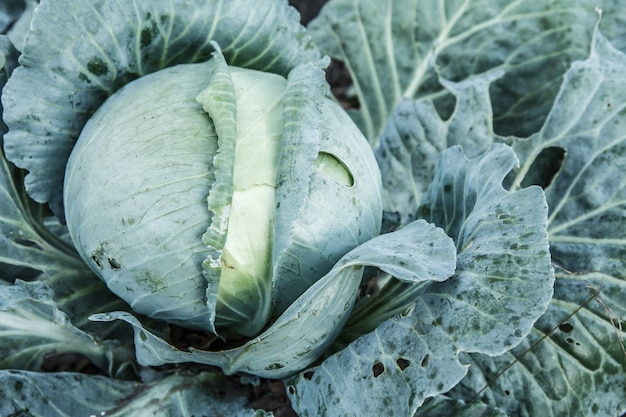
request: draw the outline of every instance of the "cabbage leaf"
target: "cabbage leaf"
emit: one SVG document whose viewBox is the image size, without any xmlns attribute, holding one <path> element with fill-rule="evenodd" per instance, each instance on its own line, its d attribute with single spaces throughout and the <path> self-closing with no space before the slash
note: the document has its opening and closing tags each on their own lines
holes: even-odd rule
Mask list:
<svg viewBox="0 0 626 417">
<path fill-rule="evenodd" d="M 47 368 L 45 361 L 51 362 L 50 357 L 69 353 L 83 356 L 108 375 L 112 376 L 118 373 L 120 368 L 132 362 L 133 351 L 131 346 L 119 346 L 119 342 L 103 343 L 87 333 L 80 330 L 73 326 L 66 315 L 56 307 L 49 286 L 40 282 L 30 283 L 19 281 L 14 285 L 0 286 L 0 347 L 3 353 L 0 363 L 0 369 L 16 369 L 38 371 Z"/>
<path fill-rule="evenodd" d="M 614 48 L 601 33 L 596 32 L 588 60 L 576 62 L 566 74 L 564 83 L 543 128 L 528 139 L 514 139 L 513 144 L 523 163 L 512 181 L 511 189 L 519 186 L 534 167 L 533 162 L 546 148 L 563 147 L 566 153 L 561 167 L 546 191 L 550 212 L 548 229 L 553 259 L 557 269 L 554 297 L 548 310 L 537 323 L 526 341 L 507 354 L 493 358 L 477 355 L 467 359 L 474 364 L 468 378 L 453 395 L 467 399 L 477 394 L 485 402 L 496 405 L 513 415 L 580 415 L 595 416 L 618 415 L 626 409 L 626 354 L 622 321 L 626 315 L 626 229 L 626 151 L 624 94 L 626 82 L 623 76 L 626 65 L 626 55 Z M 528 400 L 519 402 L 518 390 L 521 386 Z"/>
<path fill-rule="evenodd" d="M 72 323 L 80 329 L 95 331 L 103 338 L 113 334 L 124 339 L 124 333 L 119 326 L 110 327 L 96 326 L 86 318 L 96 312 L 128 308 L 125 303 L 108 291 L 105 284 L 95 276 L 81 260 L 74 248 L 67 243 L 67 230 L 54 219 L 46 207 L 31 200 L 22 186 L 23 172 L 8 162 L 2 154 L 0 158 L 0 282 L 9 283 L 18 279 L 27 280 L 38 279 L 47 283 L 53 291 L 52 296 L 57 307 L 69 316 Z M 4 83 L 17 64 L 17 54 L 15 49 L 5 36 L 0 36 L 0 47 L 2 51 L 2 68 L 0 83 Z"/>
<path fill-rule="evenodd" d="M 233 380 L 228 380 L 222 375 L 210 372 L 198 373 L 177 373 L 167 376 L 162 379 L 143 383 L 112 379 L 100 376 L 69 373 L 46 374 L 24 371 L 0 371 L 0 395 L 4 400 L 0 405 L 0 414 L 4 416 L 31 415 L 44 415 L 50 417 L 81 416 L 110 416 L 118 417 L 143 415 L 147 416 L 178 417 L 184 415 L 226 415 L 236 417 L 269 417 L 273 414 L 250 408 L 246 396 L 237 392 L 238 385 Z"/>
<path fill-rule="evenodd" d="M 497 68 L 505 71 L 505 75 L 492 85 L 490 95 L 493 101 L 495 130 L 498 134 L 527 136 L 540 128 L 560 87 L 562 76 L 572 61 L 586 57 L 596 19 L 595 7 L 605 9 L 607 15 L 601 26 L 624 43 L 622 11 L 626 5 L 625 0 L 558 0 L 437 0 L 426 6 L 419 0 L 332 0 L 308 27 L 314 40 L 323 52 L 345 64 L 354 82 L 354 94 L 360 108 L 352 111 L 352 116 L 372 144 L 377 145 L 388 119 L 403 98 L 432 98 L 441 112 L 449 112 L 454 103 L 446 89 L 438 82 L 439 77 L 457 81 Z"/>
</svg>

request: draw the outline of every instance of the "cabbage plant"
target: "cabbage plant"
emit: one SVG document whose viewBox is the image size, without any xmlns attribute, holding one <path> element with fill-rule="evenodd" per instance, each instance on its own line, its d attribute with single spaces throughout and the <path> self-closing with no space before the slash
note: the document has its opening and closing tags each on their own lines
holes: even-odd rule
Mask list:
<svg viewBox="0 0 626 417">
<path fill-rule="evenodd" d="M 298 415 L 302 416 L 431 415 L 617 415 L 626 412 L 626 351 L 623 344 L 625 163 L 623 133 L 624 77 L 621 0 L 598 3 L 579 0 L 560 5 L 550 1 L 437 1 L 430 8 L 415 0 L 330 0 L 307 27 L 286 0 L 186 0 L 113 2 L 105 0 L 10 0 L 0 6 L 0 82 L 2 86 L 2 155 L 0 162 L 0 371 L 0 415 Z M 336 73 L 351 79 L 336 89 Z"/>
</svg>

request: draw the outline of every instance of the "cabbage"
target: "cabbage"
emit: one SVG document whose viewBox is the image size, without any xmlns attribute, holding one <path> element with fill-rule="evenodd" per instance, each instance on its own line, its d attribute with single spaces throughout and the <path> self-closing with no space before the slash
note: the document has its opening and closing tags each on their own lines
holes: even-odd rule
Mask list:
<svg viewBox="0 0 626 417">
<path fill-rule="evenodd" d="M 296 220 L 292 226 L 278 230 L 284 236 L 275 236 L 277 189 L 291 186 L 292 172 L 283 173 L 283 185 L 279 184 L 281 151 L 289 148 L 288 138 L 282 135 L 285 124 L 283 109 L 288 80 L 277 74 L 228 66 L 219 52 L 209 62 L 172 66 L 131 82 L 111 96 L 86 123 L 67 163 L 64 187 L 64 203 L 67 226 L 81 257 L 115 294 L 127 301 L 136 312 L 185 327 L 211 331 L 223 335 L 254 336 L 332 267 L 341 256 L 379 233 L 382 211 L 379 173 L 372 152 L 349 152 L 369 145 L 348 117 L 330 98 L 321 97 L 318 118 L 321 126 L 316 137 L 308 139 L 319 149 L 312 164 L 297 166 L 309 188 L 302 206 L 294 205 Z M 276 253 L 274 242 L 286 239 L 294 240 L 283 251 L 290 252 L 287 262 Z"/>
</svg>

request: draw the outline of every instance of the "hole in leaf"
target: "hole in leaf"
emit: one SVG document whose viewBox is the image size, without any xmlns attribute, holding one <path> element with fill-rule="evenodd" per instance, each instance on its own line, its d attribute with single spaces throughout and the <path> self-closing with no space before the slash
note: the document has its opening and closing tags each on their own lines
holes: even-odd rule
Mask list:
<svg viewBox="0 0 626 417">
<path fill-rule="evenodd" d="M 350 171 L 342 161 L 334 155 L 320 151 L 314 163 L 314 166 L 317 171 L 336 182 L 336 183 L 345 187 L 352 187 L 354 184 L 354 178 Z"/>
<path fill-rule="evenodd" d="M 314 374 L 314 371 L 308 371 L 303 373 L 303 377 L 308 380 L 311 380 Z"/>
<path fill-rule="evenodd" d="M 321 9 L 326 2 L 326 1 L 295 0 L 289 0 L 289 4 L 298 10 L 300 14 L 301 18 L 301 24 L 305 26 L 319 14 Z"/>
<path fill-rule="evenodd" d="M 410 366 L 410 361 L 404 358 L 398 358 L 396 361 L 396 363 L 400 370 L 403 371 L 408 367 Z"/>
<path fill-rule="evenodd" d="M 119 270 L 121 267 L 121 265 L 113 258 L 108 258 L 107 260 L 111 269 L 115 270 Z"/>
<path fill-rule="evenodd" d="M 422 367 L 426 367 L 428 365 L 429 361 L 429 354 L 426 354 L 422 360 L 421 365 Z"/>
<path fill-rule="evenodd" d="M 101 263 L 99 258 L 95 255 L 94 254 L 91 258 L 94 262 L 98 268 L 98 269 L 103 270 L 103 268 L 102 263 Z"/>
<path fill-rule="evenodd" d="M 385 369 L 383 364 L 379 362 L 378 362 L 374 364 L 372 368 L 373 375 L 375 378 L 379 376 L 383 373 Z"/>
<path fill-rule="evenodd" d="M 380 289 L 378 286 L 378 278 L 375 276 L 360 286 L 359 291 L 359 299 L 368 297 L 372 296 L 377 293 Z M 376 271 L 373 272 L 376 273 Z"/>
<path fill-rule="evenodd" d="M 538 185 L 545 189 L 545 188 L 549 187 L 553 180 L 560 170 L 566 155 L 566 150 L 559 147 L 548 147 L 543 149 L 534 161 L 528 171 L 528 173 L 522 182 L 522 187 L 527 187 L 531 185 Z"/>
<path fill-rule="evenodd" d="M 295 394 L 295 390 L 293 386 L 289 386 L 287 389 L 289 393 L 289 394 L 293 395 Z"/>
<path fill-rule="evenodd" d="M 574 328 L 574 327 L 572 324 L 568 323 L 563 323 L 559 325 L 559 330 L 562 332 L 566 333 L 570 333 Z"/>
<path fill-rule="evenodd" d="M 508 396 L 512 393 L 508 390 L 505 390 L 504 393 L 507 397 Z"/>
</svg>

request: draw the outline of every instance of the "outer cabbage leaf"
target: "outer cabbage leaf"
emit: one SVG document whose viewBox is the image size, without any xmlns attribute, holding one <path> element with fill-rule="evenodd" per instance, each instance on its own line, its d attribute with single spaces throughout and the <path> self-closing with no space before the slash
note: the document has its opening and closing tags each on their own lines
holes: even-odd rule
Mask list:
<svg viewBox="0 0 626 417">
<path fill-rule="evenodd" d="M 246 406 L 247 398 L 235 383 L 218 374 L 208 372 L 196 374 L 176 373 L 154 382 L 142 383 L 110 379 L 104 377 L 70 373 L 45 374 L 21 371 L 0 371 L 0 396 L 4 399 L 0 405 L 0 414 L 4 416 L 33 415 L 44 415 L 48 417 L 83 416 L 149 416 L 178 417 L 184 415 L 225 415 L 237 417 L 260 417 L 273 415 L 260 410 L 254 410 Z"/>
<path fill-rule="evenodd" d="M 474 402 L 467 404 L 460 400 L 455 400 L 442 395 L 427 400 L 423 406 L 413 417 L 434 416 L 461 417 L 508 417 L 504 411 L 484 404 L 479 402 Z"/>
<path fill-rule="evenodd" d="M 417 0 L 332 0 L 309 25 L 313 38 L 323 52 L 343 62 L 351 74 L 360 108 L 351 114 L 372 144 L 377 143 L 388 118 L 402 98 L 438 97 L 438 107 L 448 109 L 451 101 L 438 81 L 439 75 L 451 80 L 460 80 L 493 68 L 506 70 L 506 75 L 491 86 L 496 130 L 501 134 L 527 135 L 539 129 L 558 91 L 562 76 L 573 60 L 583 58 L 590 43 L 592 27 L 596 21 L 595 7 L 605 8 L 610 17 L 602 24 L 612 28 L 616 36 L 623 35 L 623 0 L 578 0 L 574 1 L 534 0 L 441 0 L 427 3 Z"/>
<path fill-rule="evenodd" d="M 456 243 L 457 259 L 455 276 L 443 282 L 424 283 L 409 311 L 384 322 L 372 332 L 357 339 L 341 351 L 329 357 L 318 367 L 299 374 L 289 381 L 288 391 L 297 412 L 304 416 L 322 414 L 326 416 L 359 415 L 413 415 L 426 399 L 448 391 L 462 379 L 468 369 L 459 361 L 459 352 L 479 352 L 491 355 L 501 354 L 521 342 L 530 331 L 535 321 L 545 310 L 552 294 L 554 275 L 550 262 L 547 237 L 547 207 L 543 193 L 539 187 L 508 193 L 502 186 L 503 179 L 517 162 L 512 149 L 505 145 L 496 144 L 482 156 L 468 160 L 458 145 L 444 152 L 437 166 L 435 178 L 424 199 L 420 214 L 445 230 Z"/>
<path fill-rule="evenodd" d="M 371 149 L 358 129 L 337 103 L 328 98 L 328 89 L 323 70 L 327 63 L 324 59 L 319 63 L 298 66 L 289 75 L 283 105 L 284 126 L 282 135 L 276 194 L 276 212 L 273 245 L 273 297 L 275 313 L 281 313 L 310 286 L 328 272 L 339 259 L 350 250 L 379 234 L 382 210 L 380 172 Z M 341 164 L 341 171 L 349 173 L 349 181 L 346 185 L 317 165 L 325 155 Z"/>
<path fill-rule="evenodd" d="M 117 349 L 114 343 L 103 344 L 90 335 L 74 327 L 66 315 L 56 307 L 49 287 L 42 283 L 18 282 L 14 285 L 0 286 L 0 348 L 3 353 L 0 363 L 0 369 L 16 369 L 42 371 L 46 355 L 60 355 L 67 353 L 82 355 L 109 375 L 115 375 L 119 367 L 133 360 L 132 349 L 123 348 Z"/>
<path fill-rule="evenodd" d="M 447 150 L 442 156 L 432 185 L 419 211 L 423 217 L 443 228 L 455 241 L 458 253 L 456 276 L 445 283 L 431 286 L 424 296 L 451 307 L 441 319 L 442 325 L 453 338 L 460 349 L 467 352 L 479 352 L 491 355 L 501 353 L 518 344 L 529 331 L 532 325 L 545 310 L 552 295 L 554 272 L 551 266 L 547 235 L 547 206 L 544 193 L 538 186 L 511 192 L 502 187 L 505 176 L 518 163 L 514 153 L 507 145 L 495 144 L 482 156 L 467 160 L 458 146 Z"/>
<path fill-rule="evenodd" d="M 513 415 L 582 415 L 595 416 L 620 415 L 626 411 L 626 356 L 622 323 L 626 314 L 626 228 L 626 128 L 624 115 L 626 111 L 626 82 L 623 75 L 626 70 L 626 56 L 612 47 L 601 34 L 597 31 L 589 59 L 575 63 L 567 73 L 561 90 L 543 128 L 530 138 L 511 141 L 523 163 L 511 181 L 513 189 L 519 187 L 526 177 L 533 174 L 534 162 L 544 149 L 562 146 L 567 152 L 562 167 L 546 191 L 550 208 L 549 233 L 554 262 L 559 266 L 553 299 L 547 312 L 538 322 L 527 340 L 514 351 L 499 358 L 471 357 L 477 366 L 455 395 L 468 399 L 484 387 L 479 396 L 484 402 L 497 405 Z M 520 389 L 528 400 L 520 401 Z"/>
<path fill-rule="evenodd" d="M 101 331 L 100 336 L 105 337 L 112 333 L 119 332 L 120 327 L 95 326 L 86 319 L 91 313 L 119 308 L 125 308 L 125 304 L 107 290 L 105 285 L 92 274 L 67 241 L 67 230 L 57 222 L 49 218 L 50 213 L 44 206 L 35 203 L 27 197 L 22 185 L 23 172 L 7 162 L 2 154 L 0 158 L 0 279 L 10 283 L 17 279 L 33 279 L 39 276 L 53 288 L 55 301 L 60 308 L 69 315 L 73 324 L 80 328 Z M 3 86 L 17 64 L 17 52 L 5 36 L 0 36 L 0 86 Z"/>
<path fill-rule="evenodd" d="M 475 398 L 506 411 L 508 415 L 527 416 L 544 415 L 550 417 L 569 415 L 594 416 L 622 416 L 626 410 L 626 386 L 624 377 L 626 369 L 626 355 L 623 349 L 624 333 L 617 327 L 624 316 L 623 311 L 626 294 L 623 283 L 609 276 L 597 273 L 574 275 L 562 272 L 557 274 L 554 298 L 545 314 L 539 319 L 530 335 L 519 346 L 503 355 L 493 358 L 482 355 L 472 355 L 463 358 L 464 362 L 471 364 L 468 377 L 449 395 L 467 400 Z"/>
<path fill-rule="evenodd" d="M 2 216 L 0 220 L 0 264 L 9 265 L 17 268 L 14 273 L 4 275 L 2 279 L 11 280 L 26 275 L 32 277 L 33 273 L 28 274 L 25 269 L 43 272 L 52 280 L 58 279 L 62 276 L 81 275 L 91 275 L 88 269 L 73 250 L 44 227 L 43 223 L 46 212 L 41 207 L 29 200 L 22 187 L 14 185 L 21 177 L 21 173 L 5 161 L 4 156 L 0 156 L 0 212 Z"/>
<path fill-rule="evenodd" d="M 364 266 L 374 266 L 394 274 L 407 282 L 418 282 L 426 280 L 445 281 L 454 271 L 455 257 L 453 244 L 445 234 L 423 221 L 417 221 L 397 232 L 379 236 L 352 250 L 342 258 L 328 274 L 314 284 L 299 298 L 265 331 L 242 346 L 226 350 L 210 352 L 191 348 L 187 351 L 178 350 L 162 338 L 144 328 L 138 320 L 129 314 L 117 312 L 92 316 L 94 320 L 108 321 L 117 319 L 126 321 L 134 327 L 138 362 L 145 366 L 154 366 L 167 363 L 186 362 L 195 362 L 218 366 L 227 374 L 239 372 L 274 378 L 287 376 L 307 366 L 321 355 L 334 339 L 344 323 L 356 298 Z M 443 253 L 432 257 L 427 256 L 433 252 L 434 248 Z M 423 241 L 424 236 L 431 238 Z"/>
<path fill-rule="evenodd" d="M 476 156 L 487 150 L 493 141 L 491 118 L 482 116 L 484 112 L 491 113 L 491 104 L 488 88 L 497 77 L 502 75 L 502 71 L 492 71 L 457 83 L 444 80 L 439 80 L 456 98 L 455 110 L 447 120 L 443 120 L 438 113 L 432 101 L 403 99 L 389 119 L 375 152 L 383 176 L 384 210 L 400 214 L 400 224 L 405 224 L 415 218 L 416 211 L 433 179 L 436 165 L 443 150 L 455 145 L 461 145 L 468 156 Z M 478 117 L 471 117 L 469 109 L 476 109 Z"/>
<path fill-rule="evenodd" d="M 298 21 L 297 12 L 282 0 L 265 1 L 252 9 L 246 1 L 178 0 L 151 2 L 114 2 L 99 0 L 46 0 L 40 5 L 33 17 L 31 30 L 26 38 L 21 59 L 22 67 L 17 70 L 4 92 L 5 120 L 11 131 L 5 139 L 6 156 L 18 166 L 31 172 L 25 180 L 28 192 L 37 202 L 48 202 L 57 216 L 62 219 L 62 188 L 65 165 L 74 143 L 86 121 L 109 95 L 135 78 L 175 64 L 206 61 L 214 49 L 210 42 L 215 41 L 220 45 L 229 64 L 286 75 L 295 65 L 319 58 L 319 53 Z"/>
<path fill-rule="evenodd" d="M 563 87 L 541 131 L 527 139 L 512 140 L 513 145 L 523 164 L 510 184 L 512 189 L 519 187 L 525 176 L 533 167 L 534 160 L 547 148 L 560 147 L 565 149 L 566 157 L 558 174 L 546 192 L 551 209 L 549 223 L 550 240 L 555 261 L 567 270 L 575 272 L 597 271 L 611 274 L 622 279 L 626 268 L 626 215 L 624 211 L 626 207 L 626 144 L 624 114 L 626 113 L 622 91 L 625 85 L 622 75 L 626 66 L 626 56 L 612 47 L 601 34 L 597 33 L 589 59 L 575 63 L 566 75 Z"/>
</svg>

